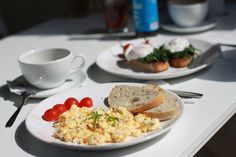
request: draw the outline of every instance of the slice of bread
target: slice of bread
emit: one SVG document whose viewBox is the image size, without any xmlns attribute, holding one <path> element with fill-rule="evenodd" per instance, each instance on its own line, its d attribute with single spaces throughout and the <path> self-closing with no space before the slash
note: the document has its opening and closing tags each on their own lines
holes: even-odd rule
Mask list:
<svg viewBox="0 0 236 157">
<path fill-rule="evenodd" d="M 158 72 L 162 72 L 168 70 L 169 66 L 169 65 L 168 61 L 159 62 L 151 63 L 145 63 L 138 60 L 130 60 L 132 61 L 128 61 L 128 64 L 134 68 L 140 69 L 144 69 L 143 70 L 157 73 Z"/>
<path fill-rule="evenodd" d="M 178 102 L 175 96 L 169 93 L 164 91 L 165 95 L 165 101 L 161 104 L 151 109 L 144 111 L 143 113 L 148 116 L 153 118 L 157 118 L 161 121 L 167 120 L 172 118 L 176 116 L 180 111 L 180 107 Z M 151 85 L 147 85 L 146 88 L 149 88 L 158 90 L 158 86 L 150 84 Z"/>
<path fill-rule="evenodd" d="M 121 106 L 127 108 L 130 112 L 135 113 L 140 113 L 155 107 L 159 105 L 164 102 L 165 99 L 164 90 L 158 87 L 157 87 L 154 89 L 150 88 L 146 88 L 146 86 L 140 87 L 136 86 L 124 85 L 118 85 L 120 86 L 115 86 L 111 91 L 108 98 L 108 104 L 112 107 L 116 107 Z"/>
<path fill-rule="evenodd" d="M 188 57 L 180 58 L 170 58 L 170 60 L 169 61 L 171 66 L 174 67 L 179 68 L 186 67 L 192 62 L 193 56 L 186 56 Z"/>
</svg>

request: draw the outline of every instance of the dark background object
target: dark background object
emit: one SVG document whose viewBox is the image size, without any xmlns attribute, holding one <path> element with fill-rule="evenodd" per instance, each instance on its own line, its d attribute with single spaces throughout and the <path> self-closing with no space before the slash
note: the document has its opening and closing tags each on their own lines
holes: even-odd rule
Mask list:
<svg viewBox="0 0 236 157">
<path fill-rule="evenodd" d="M 1 35 L 1 19 L 3 22 L 3 24 L 6 28 L 6 32 L 8 35 L 17 33 L 21 31 L 29 28 L 36 25 L 54 18 L 67 18 L 74 17 L 79 18 L 90 14 L 95 12 L 102 13 L 103 9 L 102 4 L 104 0 L 0 0 L 0 37 Z M 167 14 L 167 10 L 166 5 L 167 0 L 158 0 L 159 10 L 160 21 L 166 18 Z M 227 4 L 228 1 L 232 3 L 236 0 L 225 0 Z"/>
</svg>

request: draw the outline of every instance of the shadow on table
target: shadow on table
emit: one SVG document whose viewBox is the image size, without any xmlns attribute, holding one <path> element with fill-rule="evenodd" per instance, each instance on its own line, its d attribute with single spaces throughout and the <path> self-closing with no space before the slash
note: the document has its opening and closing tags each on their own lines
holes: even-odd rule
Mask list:
<svg viewBox="0 0 236 157">
<path fill-rule="evenodd" d="M 1 86 L 0 89 L 0 97 L 2 97 L 4 101 L 8 101 L 7 100 L 12 102 L 15 107 L 18 108 L 21 104 L 22 100 L 22 96 L 19 95 L 14 93 L 11 93 L 6 83 L 5 85 Z M 29 103 L 37 103 L 43 100 L 44 99 L 37 99 L 29 98 L 24 105 L 27 105 Z M 9 113 L 9 120 L 10 118 L 15 111 L 11 113 Z M 17 110 L 16 108 L 15 110 Z M 6 122 L 7 124 L 7 121 Z"/>
<path fill-rule="evenodd" d="M 114 75 L 104 71 L 101 69 L 100 69 L 95 63 L 91 65 L 87 70 L 87 74 L 90 79 L 97 83 L 101 83 L 118 82 L 124 82 L 141 83 L 146 83 L 150 81 L 151 80 L 130 79 L 132 78 L 121 77 Z M 159 85 L 163 85 L 167 83 L 164 81 L 160 81 L 156 80 Z M 153 81 L 155 81 L 154 79 Z"/>
<path fill-rule="evenodd" d="M 111 150 L 91 151 L 85 151 L 70 149 L 68 149 L 56 146 L 43 142 L 32 136 L 28 131 L 25 126 L 25 121 L 23 121 L 18 127 L 15 133 L 15 139 L 18 146 L 26 152 L 32 155 L 37 156 L 48 157 L 55 156 L 59 157 L 66 156 L 71 156 L 69 157 L 77 156 L 100 157 L 111 157 L 111 156 L 115 157 L 122 156 L 133 153 L 139 151 L 140 151 L 154 144 L 162 139 L 166 136 L 168 132 L 158 137 L 143 143 L 128 147 L 124 148 L 117 149 Z"/>
<path fill-rule="evenodd" d="M 93 64 L 88 68 L 87 73 L 88 77 L 92 80 L 98 83 L 116 82 L 139 82 L 141 83 L 146 81 L 144 80 L 138 80 L 121 77 L 111 74 L 106 72 L 101 69 L 100 69 L 95 63 Z"/>
<path fill-rule="evenodd" d="M 223 58 L 217 60 L 215 64 L 212 65 L 208 72 L 212 74 L 210 75 L 206 74 L 208 73 L 202 75 L 199 77 L 200 79 L 209 80 L 217 81 L 222 82 L 235 82 L 236 80 L 236 68 L 235 70 L 236 64 L 236 49 L 232 49 L 234 50 L 225 51 L 223 54 Z"/>
<path fill-rule="evenodd" d="M 20 102 L 19 102 L 21 98 L 21 96 L 14 93 L 11 93 L 7 85 L 8 84 L 5 84 L 1 86 L 0 89 L 0 97 L 4 98 L 2 99 L 6 101 L 8 101 L 6 100 L 13 102 L 14 102 L 14 106 L 19 106 L 20 104 Z"/>
<path fill-rule="evenodd" d="M 22 98 L 22 96 L 15 93 L 10 92 L 9 88 L 8 88 L 7 84 L 5 84 L 1 86 L 0 89 L 0 97 L 4 98 L 2 99 L 6 101 L 7 100 L 13 102 L 13 105 L 17 107 L 21 104 Z M 30 98 L 29 98 L 25 104 L 26 106 L 28 102 L 29 103 L 37 103 L 43 100 L 42 98 L 36 98 L 38 99 Z M 10 115 L 9 116 L 10 118 Z"/>
</svg>

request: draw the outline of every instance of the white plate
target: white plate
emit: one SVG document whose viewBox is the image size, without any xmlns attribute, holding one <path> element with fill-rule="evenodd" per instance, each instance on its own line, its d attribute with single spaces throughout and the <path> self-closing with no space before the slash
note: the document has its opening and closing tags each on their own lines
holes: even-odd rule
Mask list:
<svg viewBox="0 0 236 157">
<path fill-rule="evenodd" d="M 50 97 L 41 102 L 35 107 L 33 108 L 27 116 L 25 123 L 26 123 L 26 127 L 32 135 L 41 140 L 47 143 L 61 146 L 70 148 L 88 150 L 97 150 L 112 149 L 124 147 L 137 144 L 154 138 L 159 136 L 165 133 L 170 130 L 182 114 L 183 108 L 183 103 L 180 98 L 173 93 L 168 91 L 168 92 L 176 97 L 181 107 L 180 114 L 176 117 L 170 120 L 161 123 L 162 129 L 158 131 L 147 133 L 139 137 L 126 139 L 124 142 L 118 143 L 108 143 L 96 146 L 91 145 L 77 144 L 68 142 L 64 142 L 59 140 L 52 137 L 54 130 L 52 122 L 47 122 L 42 119 L 42 116 L 47 109 L 51 108 L 55 104 L 64 102 L 67 98 L 72 96 L 78 98 L 76 99 L 81 99 L 82 97 L 89 96 L 93 99 L 95 108 L 100 107 L 107 108 L 104 103 L 104 99 L 109 95 L 109 93 L 114 86 L 122 84 L 136 85 L 140 86 L 144 84 L 132 83 L 108 83 L 104 84 L 101 84 L 93 86 L 84 87 L 76 88 L 66 91 Z"/>
<path fill-rule="evenodd" d="M 193 60 L 192 64 L 187 67 L 183 68 L 175 68 L 171 67 L 166 71 L 158 73 L 153 73 L 141 71 L 135 71 L 128 66 L 126 62 L 123 62 L 121 58 L 117 56 L 122 53 L 122 49 L 120 45 L 118 44 L 104 51 L 97 56 L 96 63 L 100 68 L 109 73 L 119 76 L 130 78 L 138 79 L 142 79 L 146 80 L 150 79 L 154 80 L 155 79 L 163 79 L 174 78 L 194 73 L 208 66 L 214 62 L 217 58 L 218 56 L 218 52 L 214 52 L 214 49 L 211 49 L 211 51 L 206 51 L 212 48 L 213 44 L 206 41 L 195 39 L 189 39 L 192 45 L 198 49 L 200 50 L 200 57 Z M 164 43 L 165 42 L 170 41 L 170 39 L 165 41 L 166 40 L 162 40 L 157 37 L 152 39 L 151 42 L 153 45 L 158 47 Z M 137 40 L 132 40 L 126 43 L 138 44 L 144 41 L 138 38 Z M 207 56 L 205 59 L 204 57 L 207 52 Z"/>
<path fill-rule="evenodd" d="M 191 27 L 180 27 L 173 23 L 172 22 L 168 23 L 164 24 L 166 23 L 160 25 L 161 28 L 167 31 L 177 33 L 196 33 L 206 31 L 213 28 L 217 26 L 218 23 L 216 19 L 214 18 L 209 18 L 197 26 Z"/>
</svg>

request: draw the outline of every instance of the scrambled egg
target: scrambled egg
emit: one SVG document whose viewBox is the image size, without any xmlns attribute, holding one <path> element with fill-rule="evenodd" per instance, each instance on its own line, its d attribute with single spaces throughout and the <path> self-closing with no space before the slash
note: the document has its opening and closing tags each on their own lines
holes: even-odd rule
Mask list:
<svg viewBox="0 0 236 157">
<path fill-rule="evenodd" d="M 63 141 L 77 143 L 81 144 L 96 145 L 111 142 L 121 142 L 125 140 L 129 136 L 137 137 L 143 134 L 141 133 L 150 132 L 156 130 L 160 128 L 159 120 L 154 118 L 150 118 L 143 114 L 134 115 L 127 110 L 127 109 L 123 107 L 113 108 L 109 108 L 108 110 L 100 109 L 95 109 L 83 107 L 82 108 L 75 106 L 77 105 L 72 105 L 71 109 L 61 115 L 58 122 L 54 123 L 55 128 L 54 137 Z"/>
</svg>

